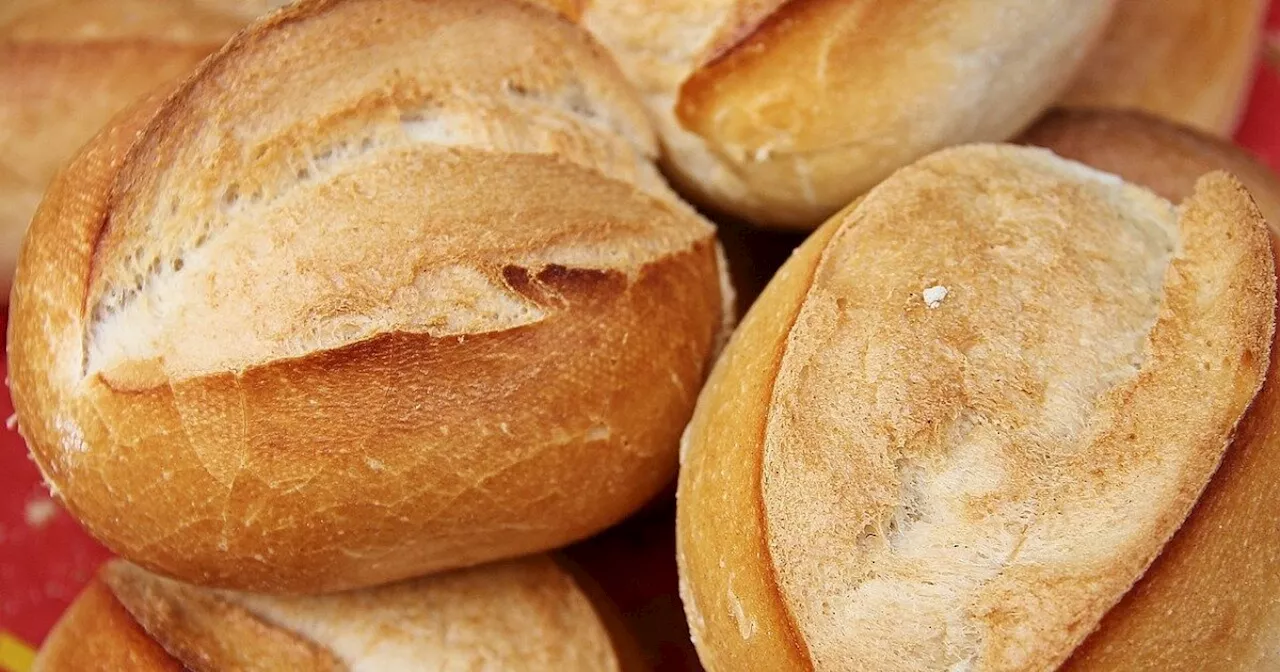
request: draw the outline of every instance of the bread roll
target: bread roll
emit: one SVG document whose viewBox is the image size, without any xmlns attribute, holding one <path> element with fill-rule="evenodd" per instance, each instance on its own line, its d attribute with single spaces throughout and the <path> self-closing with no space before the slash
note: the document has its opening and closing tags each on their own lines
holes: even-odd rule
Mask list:
<svg viewBox="0 0 1280 672">
<path fill-rule="evenodd" d="M 1121 0 L 1104 38 L 1062 100 L 1066 105 L 1144 110 L 1224 137 L 1233 133 L 1241 117 L 1258 59 L 1263 20 L 1269 3 L 1265 0 Z"/>
<path fill-rule="evenodd" d="M 6 0 L 0 4 L 0 106 L 0 297 L 6 302 L 22 236 L 53 173 L 120 110 L 153 89 L 187 73 L 242 25 L 238 19 L 178 0 Z"/>
<path fill-rule="evenodd" d="M 234 670 L 392 672 L 414 670 L 499 669 L 591 672 L 627 669 L 588 598 L 569 575 L 547 556 L 537 556 L 360 591 L 299 598 L 282 598 L 202 589 L 162 578 L 123 561 L 109 563 L 63 617 L 38 653 L 35 671 L 129 670 L 135 672 L 190 669 L 196 672 Z"/>
<path fill-rule="evenodd" d="M 709 2 L 596 0 L 578 5 L 579 20 L 605 44 L 646 97 L 662 131 L 670 176 L 700 203 L 759 224 L 808 230 L 900 167 L 936 149 L 963 142 L 1008 139 L 1059 96 L 1105 26 L 1114 0 L 975 1 L 905 2 L 894 0 L 714 0 Z"/>
<path fill-rule="evenodd" d="M 1280 560 L 1280 498 L 1274 497 L 1274 484 L 1280 480 L 1280 437 L 1273 426 L 1280 415 L 1280 359 L 1273 356 L 1265 385 L 1239 427 L 1235 440 L 1195 509 L 1138 584 L 1103 619 L 1098 630 L 1083 643 L 1063 669 L 1072 672 L 1137 669 L 1251 671 L 1280 668 Z M 1271 172 L 1242 151 L 1221 140 L 1141 114 L 1092 111 L 1059 111 L 1045 117 L 1022 139 L 1146 186 L 1177 203 L 1191 196 L 1197 176 L 1216 170 L 1230 170 L 1247 186 L 1271 224 L 1273 235 L 1280 220 L 1280 183 Z"/>
<path fill-rule="evenodd" d="M 1182 208 L 1115 177 L 1037 150 L 1007 146 L 969 146 L 939 152 L 901 171 L 826 223 L 779 272 L 744 320 L 709 379 L 686 435 L 678 501 L 678 555 L 686 609 L 702 662 L 710 670 L 1047 670 L 1061 664 L 1133 585 L 1189 513 L 1264 378 L 1274 331 L 1275 268 L 1263 220 L 1243 188 L 1222 173 L 1205 177 Z"/>
<path fill-rule="evenodd" d="M 580 30 L 537 8 L 503 0 L 348 0 L 306 2 L 276 13 L 233 39 L 154 113 L 143 109 L 113 125 L 60 174 L 38 213 L 20 259 L 11 314 L 10 376 L 19 425 L 48 481 L 73 514 L 113 550 L 151 569 L 194 583 L 262 592 L 320 592 L 365 586 L 560 546 L 609 526 L 639 507 L 674 476 L 677 446 L 725 319 L 714 228 L 672 197 L 649 160 L 657 150 L 642 107 L 608 60 Z"/>
</svg>

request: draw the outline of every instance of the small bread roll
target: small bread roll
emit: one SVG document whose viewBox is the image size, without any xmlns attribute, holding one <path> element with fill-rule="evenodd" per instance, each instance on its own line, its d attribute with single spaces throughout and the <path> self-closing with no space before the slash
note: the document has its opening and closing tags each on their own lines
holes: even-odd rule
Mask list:
<svg viewBox="0 0 1280 672">
<path fill-rule="evenodd" d="M 965 142 L 1003 140 L 1017 133 L 1060 95 L 1106 25 L 1114 0 L 1083 0 L 902 2 L 898 0 L 849 0 L 781 1 L 716 0 L 712 2 L 601 0 L 586 3 L 543 2 L 576 7 L 577 19 L 605 44 L 646 97 L 662 132 L 668 171 L 678 185 L 706 206 L 761 225 L 808 230 L 899 168 L 936 149 Z"/>
<path fill-rule="evenodd" d="M 1273 491 L 1280 478 L 1280 435 L 1274 429 L 1280 413 L 1280 358 L 1273 356 L 1264 386 L 1237 431 L 1235 440 L 1189 518 L 1136 586 L 1103 619 L 1099 628 L 1078 649 L 1062 670 L 1073 672 L 1149 669 L 1170 670 L 1214 670 L 1248 672 L 1280 668 L 1280 564 L 1280 500 Z M 1197 177 L 1213 170 L 1230 170 L 1248 187 L 1274 232 L 1280 224 L 1280 182 L 1267 168 L 1227 142 L 1141 114 L 1074 110 L 1051 113 L 1028 132 L 1022 139 L 1146 186 L 1176 203 L 1192 196 Z"/>
<path fill-rule="evenodd" d="M 20 427 L 48 481 L 88 530 L 125 558 L 191 583 L 263 592 L 322 592 L 370 585 L 565 545 L 620 521 L 672 480 L 679 441 L 726 318 L 714 228 L 671 194 L 650 162 L 657 146 L 641 103 L 586 34 L 542 9 L 503 0 L 340 0 L 307 2 L 282 10 L 233 39 L 154 113 L 143 106 L 98 137 L 55 181 L 33 224 L 19 265 L 10 320 L 10 379 Z"/>
<path fill-rule="evenodd" d="M 1043 150 L 1004 146 L 967 146 L 936 153 L 894 175 L 820 228 L 779 272 L 744 320 L 709 378 L 686 436 L 678 499 L 678 556 L 686 608 L 702 662 L 710 670 L 1048 670 L 1062 663 L 1134 584 L 1188 515 L 1264 379 L 1274 330 L 1275 268 L 1264 221 L 1242 187 L 1223 173 L 1205 177 L 1181 209 L 1148 191 Z"/>
<path fill-rule="evenodd" d="M 1116 14 L 1104 38 L 1062 100 L 1065 105 L 1144 110 L 1211 133 L 1230 136 L 1240 121 L 1258 60 L 1264 18 L 1269 4 L 1266 0 L 1120 0 Z"/>
<path fill-rule="evenodd" d="M 110 562 L 63 616 L 40 649 L 34 668 L 36 672 L 86 672 L 94 670 L 140 672 L 190 670 L 196 672 L 236 670 L 339 672 L 480 669 L 544 671 L 596 671 L 634 669 L 634 661 L 620 657 L 610 634 L 573 578 L 545 555 L 526 558 L 371 589 L 323 596 L 284 598 L 202 589 L 160 577 L 123 561 Z"/>
<path fill-rule="evenodd" d="M 242 24 L 238 19 L 179 0 L 5 0 L 0 5 L 0 99 L 0 301 L 6 301 L 22 237 L 46 187 L 55 172 L 115 114 L 150 91 L 190 72 L 203 58 L 214 51 Z"/>
</svg>

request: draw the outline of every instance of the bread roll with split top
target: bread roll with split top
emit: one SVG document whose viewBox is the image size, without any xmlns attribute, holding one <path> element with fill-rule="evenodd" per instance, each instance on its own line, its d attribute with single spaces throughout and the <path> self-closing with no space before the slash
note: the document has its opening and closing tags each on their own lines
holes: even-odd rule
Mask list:
<svg viewBox="0 0 1280 672">
<path fill-rule="evenodd" d="M 7 301 L 22 237 L 45 189 L 57 170 L 114 115 L 157 87 L 168 85 L 186 74 L 242 26 L 242 21 L 214 7 L 197 7 L 184 0 L 6 0 L 0 6 L 0 111 L 0 300 Z"/>
<path fill-rule="evenodd" d="M 1274 484 L 1280 480 L 1280 437 L 1274 426 L 1280 415 L 1280 362 L 1273 356 L 1264 386 L 1239 427 L 1234 442 L 1189 518 L 1135 587 L 1104 618 L 1099 627 L 1075 652 L 1062 670 L 1073 672 L 1147 669 L 1251 671 L 1280 667 L 1280 573 L 1280 500 L 1274 496 Z M 1060 155 L 1121 176 L 1178 203 L 1191 196 L 1198 176 L 1217 170 L 1229 170 L 1247 187 L 1272 227 L 1272 247 L 1280 217 L 1280 182 L 1270 170 L 1237 147 L 1217 138 L 1143 114 L 1093 110 L 1061 110 L 1048 115 L 1024 135 L 1021 141 L 1050 148 Z"/>
<path fill-rule="evenodd" d="M 535 671 L 635 671 L 635 661 L 621 657 L 612 638 L 626 635 L 607 631 L 588 597 L 569 574 L 547 556 L 535 556 L 369 589 L 322 596 L 283 598 L 198 588 L 160 577 L 123 561 L 109 562 L 70 608 L 42 646 L 34 668 L 38 672 L 75 672 L 128 670 L 132 672 L 252 670 L 269 671 L 386 671 L 476 669 L 515 669 Z"/>
<path fill-rule="evenodd" d="M 335 0 L 294 4 L 237 36 L 155 111 L 142 106 L 98 137 L 55 181 L 32 226 L 19 264 L 10 323 L 10 375 L 19 427 L 53 490 L 88 530 L 120 554 L 147 568 L 197 584 L 266 592 L 322 592 L 363 586 L 558 547 L 611 525 L 642 505 L 674 476 L 678 440 L 727 317 L 714 229 L 671 194 L 650 162 L 657 146 L 643 109 L 605 55 L 582 31 L 544 10 L 505 0 Z"/>
<path fill-rule="evenodd" d="M 925 2 L 893 0 L 700 0 L 549 2 L 564 7 L 605 44 L 644 95 L 662 132 L 668 172 L 678 186 L 703 206 L 761 225 L 809 230 L 900 167 L 940 148 L 966 142 L 1004 140 L 1016 134 L 1062 93 L 1106 26 L 1114 0 L 952 0 Z"/>
<path fill-rule="evenodd" d="M 685 605 L 702 662 L 710 670 L 1050 670 L 1062 664 L 1140 577 L 1189 514 L 1264 380 L 1274 330 L 1275 268 L 1264 221 L 1243 187 L 1223 173 L 1208 175 L 1180 207 L 1116 177 L 1037 149 L 979 145 L 944 150 L 900 171 L 822 226 L 781 269 L 746 316 L 706 384 L 685 438 L 678 504 L 678 554 Z"/>
</svg>

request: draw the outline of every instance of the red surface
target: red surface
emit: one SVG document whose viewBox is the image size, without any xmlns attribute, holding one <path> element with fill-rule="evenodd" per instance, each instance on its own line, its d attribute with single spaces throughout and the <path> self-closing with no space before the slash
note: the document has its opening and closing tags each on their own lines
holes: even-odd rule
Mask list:
<svg viewBox="0 0 1280 672">
<path fill-rule="evenodd" d="M 95 542 L 60 508 L 55 507 L 50 517 L 41 521 L 41 510 L 48 510 L 49 498 L 35 466 L 27 456 L 24 444 L 16 432 L 0 427 L 0 633 L 8 631 L 32 645 L 37 644 L 108 553 Z M 1280 67 L 1262 67 L 1238 139 L 1279 171 L 1280 161 Z M 8 418 L 13 412 L 6 385 L 0 393 L 0 417 Z M 1280 32 L 1280 0 L 1276 0 L 1268 23 L 1272 32 Z M 0 373 L 8 374 L 5 362 L 0 357 Z M 6 324 L 0 314 L 0 328 Z"/>
<path fill-rule="evenodd" d="M 40 642 L 61 613 L 109 554 L 90 538 L 64 510 L 53 503 L 35 465 L 28 457 L 24 443 L 16 431 L 0 424 L 0 632 L 8 631 L 23 641 L 33 644 Z M 0 417 L 9 418 L 14 413 L 7 386 L 7 362 L 0 358 L 0 372 L 6 383 L 0 396 Z M 7 327 L 7 319 L 0 313 L 0 329 Z"/>
<path fill-rule="evenodd" d="M 1255 152 L 1275 169 L 1280 171 L 1280 53 L 1274 53 L 1272 58 L 1260 68 L 1248 109 L 1236 139 L 1239 143 Z M 1268 30 L 1273 39 L 1272 43 L 1280 50 L 1280 0 L 1273 1 L 1268 23 Z"/>
</svg>

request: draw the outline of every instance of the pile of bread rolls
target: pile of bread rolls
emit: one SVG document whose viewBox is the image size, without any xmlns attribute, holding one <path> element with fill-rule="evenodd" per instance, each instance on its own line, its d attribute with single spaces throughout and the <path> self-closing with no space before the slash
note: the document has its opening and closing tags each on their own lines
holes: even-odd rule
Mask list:
<svg viewBox="0 0 1280 672">
<path fill-rule="evenodd" d="M 0 225 L 15 241 L 7 355 L 18 426 L 54 495 L 115 554 L 50 635 L 36 662 L 42 670 L 1049 670 L 1265 670 L 1280 667 L 1280 447 L 1273 222 L 1280 222 L 1280 187 L 1267 169 L 1216 135 L 1234 130 L 1260 41 L 1262 1 L 704 0 L 305 0 L 280 8 L 270 0 L 28 0 L 0 8 L 0 81 L 24 93 L 0 102 Z"/>
</svg>

